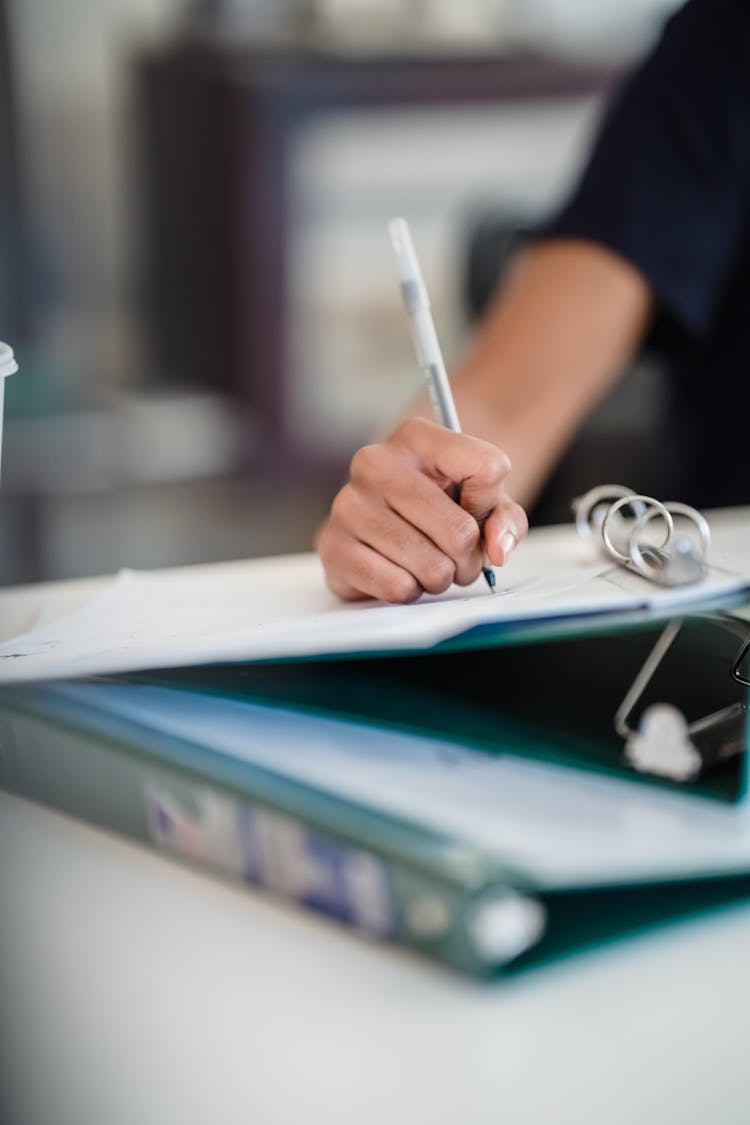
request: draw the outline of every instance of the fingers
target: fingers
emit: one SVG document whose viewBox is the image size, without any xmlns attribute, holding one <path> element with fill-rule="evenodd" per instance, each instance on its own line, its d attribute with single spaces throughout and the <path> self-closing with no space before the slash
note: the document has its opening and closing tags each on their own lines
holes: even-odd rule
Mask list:
<svg viewBox="0 0 750 1125">
<path fill-rule="evenodd" d="M 351 490 L 342 492 L 336 502 L 337 514 L 351 532 L 412 572 L 429 592 L 441 592 L 454 580 L 464 585 L 474 580 L 481 566 L 481 530 L 476 518 L 452 500 L 438 483 L 427 477 L 400 448 L 387 446 L 362 449 L 355 458 L 352 467 Z M 437 581 L 422 582 L 423 569 L 418 565 L 423 559 L 439 572 Z M 444 582 L 440 580 L 446 567 L 435 564 L 435 548 L 440 555 L 451 562 L 450 573 Z"/>
<path fill-rule="evenodd" d="M 362 448 L 353 458 L 350 480 L 339 493 L 316 542 L 331 590 L 343 599 L 374 597 L 391 602 L 409 602 L 422 592 L 441 593 L 453 582 L 464 586 L 474 581 L 481 570 L 484 549 L 493 565 L 502 566 L 527 530 L 526 513 L 503 492 L 503 482 L 510 466 L 506 456 L 490 444 L 420 419 L 403 424 L 387 442 Z M 460 483 L 460 505 L 447 493 Z"/>
<path fill-rule="evenodd" d="M 390 505 L 388 494 L 384 503 L 373 502 L 372 498 L 353 487 L 344 488 L 334 502 L 332 518 L 336 525 L 360 542 L 366 543 L 381 555 L 411 574 L 424 591 L 441 594 L 454 581 L 472 582 L 481 566 L 480 532 L 476 521 L 450 500 L 438 487 L 414 474 L 414 492 L 420 492 L 424 502 L 422 509 L 411 497 L 412 513 L 403 514 Z M 462 530 L 451 539 L 451 530 L 441 535 L 441 542 L 435 542 L 430 530 L 442 510 L 456 527 L 465 524 L 470 534 Z M 422 529 L 409 516 L 415 519 L 422 517 Z M 408 510 L 405 495 L 400 497 Z"/>
<path fill-rule="evenodd" d="M 329 588 L 337 596 L 345 600 L 357 600 L 365 598 L 376 598 L 383 601 L 403 604 L 416 600 L 424 591 L 411 573 L 396 565 L 365 544 L 333 527 L 329 521 L 320 532 L 316 545 L 324 565 Z"/>
<path fill-rule="evenodd" d="M 434 422 L 414 417 L 401 424 L 390 439 L 393 444 L 407 449 L 417 458 L 423 472 L 445 488 L 451 484 L 461 485 L 461 507 L 481 521 L 494 509 L 500 487 L 511 467 L 507 454 L 491 443 L 448 430 Z"/>
</svg>

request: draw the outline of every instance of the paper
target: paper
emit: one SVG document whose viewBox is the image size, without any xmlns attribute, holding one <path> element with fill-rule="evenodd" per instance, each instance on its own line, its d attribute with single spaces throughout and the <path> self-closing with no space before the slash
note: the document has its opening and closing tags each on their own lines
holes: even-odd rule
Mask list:
<svg viewBox="0 0 750 1125">
<path fill-rule="evenodd" d="M 51 688 L 54 696 L 80 707 L 83 721 L 97 708 L 111 730 L 117 717 L 184 740 L 213 752 L 247 762 L 382 813 L 413 821 L 453 838 L 470 860 L 473 845 L 543 886 L 556 887 L 624 883 L 750 870 L 750 819 L 746 808 L 718 805 L 697 797 L 503 754 L 492 754 L 435 739 L 384 730 L 373 726 L 175 689 L 131 684 L 81 684 Z"/>
<path fill-rule="evenodd" d="M 481 577 L 470 589 L 453 588 L 440 597 L 425 596 L 412 606 L 387 606 L 376 602 L 341 603 L 326 590 L 319 560 L 312 554 L 213 566 L 146 572 L 125 571 L 102 587 L 84 604 L 59 613 L 54 610 L 54 587 L 46 587 L 46 602 L 34 627 L 0 644 L 0 683 L 53 679 L 155 668 L 263 659 L 427 648 L 479 625 L 505 625 L 642 609 L 664 610 L 695 601 L 708 602 L 750 587 L 750 559 L 742 560 L 735 527 L 729 523 L 727 551 L 718 546 L 723 568 L 712 568 L 702 583 L 677 589 L 662 589 L 602 557 L 592 543 L 580 540 L 571 526 L 534 530 L 498 575 L 498 594 L 489 594 Z M 14 593 L 0 596 L 0 636 L 4 617 L 13 618 Z"/>
</svg>

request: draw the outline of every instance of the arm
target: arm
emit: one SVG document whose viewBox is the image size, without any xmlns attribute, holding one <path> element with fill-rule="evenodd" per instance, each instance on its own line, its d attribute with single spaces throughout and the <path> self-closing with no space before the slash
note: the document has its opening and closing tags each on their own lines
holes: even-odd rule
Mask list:
<svg viewBox="0 0 750 1125">
<path fill-rule="evenodd" d="M 507 482 L 514 496 L 527 506 L 535 497 L 548 474 L 587 415 L 612 386 L 645 333 L 651 313 L 652 299 L 647 281 L 623 259 L 594 243 L 558 239 L 536 244 L 521 254 L 493 305 L 465 363 L 456 375 L 455 397 L 466 430 L 503 448 L 514 465 Z"/>
<path fill-rule="evenodd" d="M 644 279 L 624 260 L 589 243 L 551 240 L 524 252 L 495 301 L 472 351 L 455 380 L 456 402 L 466 433 L 455 434 L 429 421 L 414 419 L 401 425 L 385 442 L 363 448 L 353 458 L 349 480 L 335 499 L 330 516 L 318 534 L 317 545 L 331 589 L 344 599 L 372 596 L 391 601 L 410 601 L 423 591 L 442 592 L 452 581 L 468 585 L 480 572 L 483 547 L 493 565 L 501 566 L 527 529 L 526 515 L 504 489 L 508 478 L 518 496 L 528 502 L 587 412 L 610 385 L 645 330 L 651 307 L 650 291 Z M 452 487 L 461 482 L 461 506 L 451 500 Z"/>
</svg>

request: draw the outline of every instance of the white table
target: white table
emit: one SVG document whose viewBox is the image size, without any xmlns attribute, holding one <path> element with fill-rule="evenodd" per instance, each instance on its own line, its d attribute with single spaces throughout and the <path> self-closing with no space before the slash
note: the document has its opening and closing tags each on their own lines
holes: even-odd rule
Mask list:
<svg viewBox="0 0 750 1125">
<path fill-rule="evenodd" d="M 736 907 L 547 967 L 496 985 L 479 985 L 399 950 L 371 945 L 336 925 L 180 867 L 142 848 L 0 793 L 0 1120 L 5 1125 L 374 1125 L 393 1123 L 608 1125 L 647 1123 L 746 1125 L 749 1115 L 747 1064 L 750 1039 L 750 907 Z"/>
</svg>

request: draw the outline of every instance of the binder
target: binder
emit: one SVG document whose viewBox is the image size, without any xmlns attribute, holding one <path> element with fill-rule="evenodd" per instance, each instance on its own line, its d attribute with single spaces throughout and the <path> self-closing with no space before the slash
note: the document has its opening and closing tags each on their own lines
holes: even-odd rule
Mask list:
<svg viewBox="0 0 750 1125">
<path fill-rule="evenodd" d="M 502 754 L 491 756 L 468 745 L 412 735 L 349 720 L 326 718 L 221 692 L 216 683 L 208 693 L 188 685 L 166 687 L 130 680 L 5 689 L 0 694 L 0 785 L 7 790 L 140 841 L 204 869 L 274 893 L 328 915 L 376 939 L 397 942 L 473 975 L 488 977 L 522 969 L 629 932 L 736 900 L 750 894 L 750 822 L 740 809 Z M 496 736 L 511 747 L 517 730 L 511 722 Z"/>
<path fill-rule="evenodd" d="M 589 622 L 566 631 L 525 630 L 518 636 L 508 632 L 491 649 L 481 637 L 473 648 L 464 637 L 426 652 L 280 662 L 170 669 L 144 675 L 141 679 L 296 709 L 305 714 L 339 716 L 393 730 L 454 741 L 491 753 L 508 753 L 692 793 L 724 802 L 742 802 L 748 794 L 750 622 L 744 610 L 692 614 L 664 621 L 627 620 Z M 675 746 L 660 728 L 650 736 L 654 744 L 649 757 L 642 730 L 654 706 L 685 722 L 683 746 Z M 686 775 L 670 767 L 681 748 L 695 757 L 695 768 Z M 650 670 L 647 665 L 660 645 L 664 647 Z"/>
</svg>

